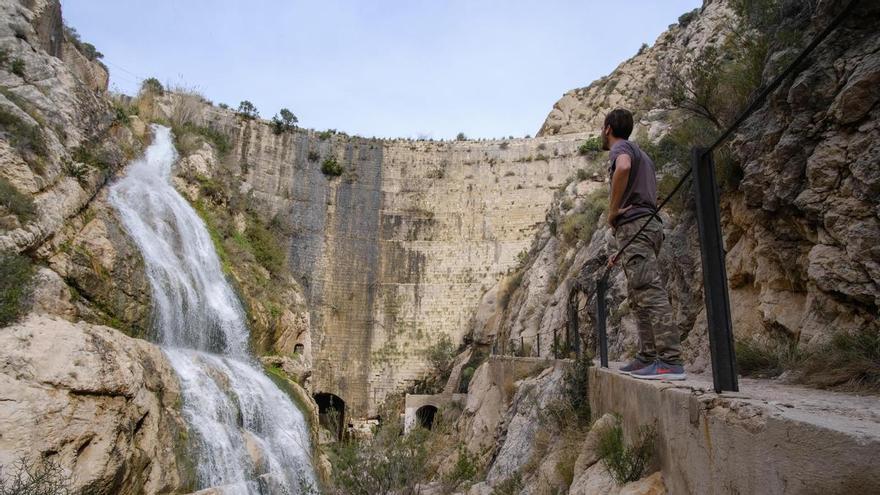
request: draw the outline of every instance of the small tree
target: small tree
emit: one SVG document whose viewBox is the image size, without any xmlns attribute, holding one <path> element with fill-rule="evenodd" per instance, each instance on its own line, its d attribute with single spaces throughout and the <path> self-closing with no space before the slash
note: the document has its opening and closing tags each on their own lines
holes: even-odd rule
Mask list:
<svg viewBox="0 0 880 495">
<path fill-rule="evenodd" d="M 276 135 L 285 132 L 295 130 L 298 119 L 288 108 L 283 108 L 272 118 L 273 130 Z"/>
<path fill-rule="evenodd" d="M 259 113 L 257 109 L 253 103 L 247 100 L 242 100 L 238 107 L 237 112 L 240 116 L 246 119 L 254 119 L 259 117 Z"/>
<path fill-rule="evenodd" d="M 71 476 L 54 460 L 46 460 L 40 463 L 31 462 L 23 458 L 9 466 L 0 466 L 0 495 L 68 495 L 74 493 Z"/>
<path fill-rule="evenodd" d="M 456 137 L 456 140 L 459 141 L 463 141 L 467 140 L 467 136 L 462 132 L 459 132 Z"/>
<path fill-rule="evenodd" d="M 164 88 L 160 81 L 154 77 L 151 77 L 144 80 L 141 85 L 140 92 L 144 94 L 155 95 L 160 96 L 164 94 Z"/>
</svg>

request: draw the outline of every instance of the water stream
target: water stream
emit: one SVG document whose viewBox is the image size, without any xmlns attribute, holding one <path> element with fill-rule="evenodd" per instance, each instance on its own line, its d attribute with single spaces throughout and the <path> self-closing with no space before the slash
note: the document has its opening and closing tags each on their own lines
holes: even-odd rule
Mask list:
<svg viewBox="0 0 880 495">
<path fill-rule="evenodd" d="M 126 176 L 110 187 L 109 200 L 118 212 L 126 229 L 142 253 L 152 291 L 154 325 L 158 341 L 179 377 L 184 401 L 183 407 L 196 457 L 199 488 L 218 487 L 230 494 L 300 493 L 304 485 L 313 485 L 308 428 L 303 414 L 292 402 L 263 372 L 248 348 L 248 330 L 243 309 L 235 293 L 225 278 L 209 232 L 195 211 L 171 185 L 171 170 L 177 156 L 170 129 L 154 125 L 155 138 L 143 157 L 130 164 Z"/>
</svg>

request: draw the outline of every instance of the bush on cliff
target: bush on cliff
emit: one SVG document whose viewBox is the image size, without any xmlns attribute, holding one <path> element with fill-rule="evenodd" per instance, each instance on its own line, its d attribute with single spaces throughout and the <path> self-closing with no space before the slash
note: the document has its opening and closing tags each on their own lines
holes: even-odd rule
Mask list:
<svg viewBox="0 0 880 495">
<path fill-rule="evenodd" d="M 140 92 L 141 94 L 154 95 L 159 96 L 163 95 L 165 91 L 164 87 L 159 80 L 154 77 L 151 77 L 144 80 L 141 85 Z"/>
<path fill-rule="evenodd" d="M 0 177 L 0 205 L 10 213 L 16 216 L 20 223 L 25 223 L 35 218 L 37 211 L 32 197 L 28 194 L 22 193 L 11 183 L 7 179 Z"/>
<path fill-rule="evenodd" d="M 322 163 L 321 167 L 321 171 L 325 176 L 332 177 L 336 177 L 341 176 L 344 170 L 343 167 L 339 164 L 335 157 L 330 157 L 326 158 Z"/>
<path fill-rule="evenodd" d="M 237 111 L 238 115 L 245 119 L 250 120 L 254 119 L 259 117 L 259 112 L 256 107 L 253 103 L 247 100 L 240 101 Z"/>
<path fill-rule="evenodd" d="M 277 135 L 294 130 L 299 119 L 287 108 L 282 108 L 272 119 L 272 125 L 273 133 Z"/>
<path fill-rule="evenodd" d="M 598 454 L 617 483 L 622 484 L 639 480 L 643 475 L 645 470 L 652 462 L 656 437 L 656 428 L 652 426 L 643 426 L 639 428 L 638 437 L 630 447 L 625 444 L 623 430 L 619 420 L 613 425 L 603 430 L 600 435 L 598 449 Z"/>
<path fill-rule="evenodd" d="M 30 282 L 33 274 L 33 268 L 30 258 L 16 254 L 0 254 L 0 327 L 6 326 L 15 322 L 25 312 L 26 304 L 31 292 Z"/>
<path fill-rule="evenodd" d="M 0 130 L 2 130 L 11 145 L 17 149 L 23 156 L 28 163 L 32 165 L 35 159 L 45 157 L 48 153 L 48 147 L 41 129 L 39 125 L 31 125 L 25 121 L 15 113 L 5 107 L 0 107 Z"/>
<path fill-rule="evenodd" d="M 602 145 L 601 138 L 597 136 L 592 136 L 579 146 L 578 151 L 579 155 L 587 155 L 591 153 L 597 153 L 602 151 Z"/>
<path fill-rule="evenodd" d="M 562 222 L 561 231 L 563 241 L 566 245 L 573 246 L 582 240 L 589 241 L 597 228 L 600 217 L 607 207 L 608 196 L 608 192 L 606 188 L 601 188 L 591 193 L 587 196 L 581 209 L 565 217 Z"/>
</svg>

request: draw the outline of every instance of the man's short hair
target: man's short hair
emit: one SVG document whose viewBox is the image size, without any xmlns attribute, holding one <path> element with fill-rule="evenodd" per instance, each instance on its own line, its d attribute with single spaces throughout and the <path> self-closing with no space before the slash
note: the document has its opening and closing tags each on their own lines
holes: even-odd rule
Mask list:
<svg viewBox="0 0 880 495">
<path fill-rule="evenodd" d="M 628 139 L 632 132 L 633 128 L 633 116 L 631 112 L 625 109 L 619 108 L 612 111 L 606 115 L 603 128 L 611 125 L 612 133 L 615 137 L 623 139 Z"/>
</svg>

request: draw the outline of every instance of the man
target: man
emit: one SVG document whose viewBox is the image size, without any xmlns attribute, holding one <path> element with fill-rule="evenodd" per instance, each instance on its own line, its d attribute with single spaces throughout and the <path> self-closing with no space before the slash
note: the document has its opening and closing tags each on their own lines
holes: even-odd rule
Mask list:
<svg viewBox="0 0 880 495">
<path fill-rule="evenodd" d="M 602 133 L 603 149 L 610 151 L 610 163 L 611 189 L 608 222 L 613 229 L 618 248 L 623 247 L 639 230 L 645 222 L 650 222 L 617 259 L 609 258 L 609 265 L 621 262 L 627 279 L 629 300 L 638 321 L 640 348 L 634 359 L 619 370 L 636 378 L 682 380 L 686 378 L 681 357 L 679 335 L 673 319 L 672 309 L 659 272 L 657 257 L 664 237 L 662 222 L 656 214 L 657 183 L 653 161 L 637 145 L 628 140 L 633 128 L 633 114 L 626 109 L 615 109 L 606 116 Z"/>
</svg>

